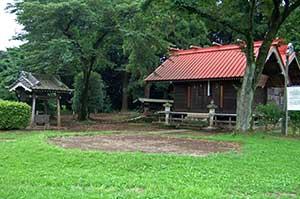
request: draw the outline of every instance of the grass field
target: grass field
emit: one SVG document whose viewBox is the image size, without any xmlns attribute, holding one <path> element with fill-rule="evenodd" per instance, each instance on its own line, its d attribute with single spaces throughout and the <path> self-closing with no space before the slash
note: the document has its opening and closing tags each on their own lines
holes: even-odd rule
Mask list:
<svg viewBox="0 0 300 199">
<path fill-rule="evenodd" d="M 81 151 L 77 149 L 64 149 L 47 143 L 47 137 L 61 135 L 61 132 L 23 133 L 18 133 L 0 133 L 0 198 L 6 199 L 11 198 L 121 198 L 243 198 L 300 198 L 300 140 L 284 138 L 260 134 L 252 135 L 215 135 L 206 137 L 209 139 L 235 141 L 243 144 L 240 152 L 234 152 L 210 155 L 206 157 L 133 153 L 108 153 L 92 151 Z"/>
</svg>

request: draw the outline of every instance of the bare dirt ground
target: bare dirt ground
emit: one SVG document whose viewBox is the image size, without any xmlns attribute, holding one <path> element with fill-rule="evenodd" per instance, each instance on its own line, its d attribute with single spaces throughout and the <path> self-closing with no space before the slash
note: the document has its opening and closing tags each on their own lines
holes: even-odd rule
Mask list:
<svg viewBox="0 0 300 199">
<path fill-rule="evenodd" d="M 140 116 L 136 113 L 112 113 L 106 114 L 101 114 L 91 115 L 91 120 L 84 122 L 79 122 L 71 115 L 63 115 L 62 120 L 63 128 L 57 130 L 78 131 L 111 131 L 115 134 L 107 135 L 90 135 L 60 137 L 50 139 L 50 143 L 56 144 L 65 148 L 78 148 L 84 150 L 98 150 L 110 152 L 133 152 L 156 153 L 183 154 L 187 155 L 202 156 L 212 153 L 231 151 L 239 149 L 239 145 L 234 143 L 218 142 L 197 139 L 183 138 L 178 138 L 181 136 L 196 136 L 214 134 L 217 132 L 204 132 L 187 130 L 169 129 L 161 125 L 157 125 L 150 123 L 128 122 L 133 118 Z"/>
<path fill-rule="evenodd" d="M 235 150 L 235 151 L 239 150 L 239 145 L 235 143 L 225 142 L 220 142 L 204 140 L 185 138 L 181 138 L 171 137 L 156 135 L 125 135 L 119 134 L 117 135 L 108 135 L 86 136 L 63 137 L 53 138 L 50 141 L 50 142 L 65 148 L 79 148 L 83 150 L 98 150 L 112 152 L 133 152 L 156 153 L 183 154 L 187 155 L 200 156 L 204 156 L 213 153 L 232 151 Z"/>
<path fill-rule="evenodd" d="M 108 113 L 92 114 L 90 119 L 87 121 L 81 122 L 75 119 L 77 118 L 71 114 L 66 114 L 62 115 L 62 126 L 57 128 L 56 123 L 56 119 L 52 119 L 51 122 L 50 128 L 46 128 L 43 126 L 36 126 L 33 128 L 29 128 L 26 130 L 51 130 L 68 131 L 75 132 L 80 131 L 78 132 L 85 131 L 120 131 L 141 132 L 158 131 L 172 129 L 176 127 L 167 127 L 162 124 L 147 122 L 143 122 L 142 120 L 134 121 L 132 119 L 143 116 L 139 113 L 134 112 L 130 112 L 124 113 L 117 112 L 115 113 Z M 205 131 L 206 134 L 225 133 L 221 129 L 216 131 Z M 191 136 L 194 133 L 190 133 Z M 172 132 L 169 133 L 172 135 Z M 228 131 L 225 132 L 228 133 Z"/>
<path fill-rule="evenodd" d="M 130 131 L 152 131 L 165 129 L 160 126 L 149 123 L 143 123 L 127 122 L 131 119 L 139 116 L 139 114 L 132 112 L 127 113 L 107 113 L 95 114 L 91 115 L 91 119 L 89 121 L 81 122 L 77 121 L 75 117 L 71 115 L 62 115 L 62 127 L 58 128 L 56 126 L 55 119 L 50 128 L 52 130 L 56 130 L 79 131 L 125 131 L 123 130 Z M 36 127 L 32 130 L 40 130 L 45 127 Z"/>
</svg>

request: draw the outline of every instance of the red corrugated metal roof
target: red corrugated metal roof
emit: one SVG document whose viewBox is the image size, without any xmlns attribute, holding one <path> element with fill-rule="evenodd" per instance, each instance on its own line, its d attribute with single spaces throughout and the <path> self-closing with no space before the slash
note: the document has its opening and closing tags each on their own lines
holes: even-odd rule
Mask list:
<svg viewBox="0 0 300 199">
<path fill-rule="evenodd" d="M 241 50 L 240 46 L 236 45 L 224 45 L 220 46 L 215 46 L 204 48 L 194 48 L 186 50 L 173 50 L 172 55 L 151 74 L 144 81 L 169 81 L 192 80 L 215 79 L 225 79 L 242 78 L 244 74 L 246 66 L 246 59 L 245 55 Z M 255 54 L 257 55 L 262 42 L 255 42 L 254 47 Z M 285 53 L 286 47 L 282 46 L 279 51 L 283 61 L 285 58 Z M 278 44 L 277 41 L 273 43 L 274 46 Z"/>
</svg>

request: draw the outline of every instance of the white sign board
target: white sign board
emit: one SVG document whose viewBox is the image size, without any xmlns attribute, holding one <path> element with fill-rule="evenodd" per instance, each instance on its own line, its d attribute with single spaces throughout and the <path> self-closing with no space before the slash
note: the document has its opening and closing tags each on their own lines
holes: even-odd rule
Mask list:
<svg viewBox="0 0 300 199">
<path fill-rule="evenodd" d="M 287 109 L 293 111 L 300 110 L 300 87 L 296 86 L 298 87 L 288 87 L 287 90 Z"/>
</svg>

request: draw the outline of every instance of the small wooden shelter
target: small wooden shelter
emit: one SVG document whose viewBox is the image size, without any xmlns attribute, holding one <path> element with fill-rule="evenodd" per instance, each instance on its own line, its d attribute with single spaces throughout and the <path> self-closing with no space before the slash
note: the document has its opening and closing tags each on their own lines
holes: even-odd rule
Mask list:
<svg viewBox="0 0 300 199">
<path fill-rule="evenodd" d="M 60 81 L 58 77 L 52 75 L 44 74 L 36 74 L 28 72 L 22 71 L 19 77 L 8 89 L 12 92 L 16 92 L 18 99 L 21 101 L 32 103 L 31 127 L 35 125 L 40 123 L 49 124 L 49 117 L 47 108 L 47 104 L 48 100 L 52 98 L 56 98 L 57 106 L 57 126 L 60 127 L 61 125 L 61 96 L 65 95 L 69 95 L 72 93 L 72 89 L 68 88 L 64 83 Z M 39 114 L 36 109 L 37 100 L 43 100 L 45 109 L 43 114 Z"/>
</svg>

